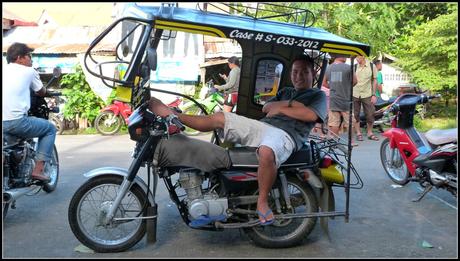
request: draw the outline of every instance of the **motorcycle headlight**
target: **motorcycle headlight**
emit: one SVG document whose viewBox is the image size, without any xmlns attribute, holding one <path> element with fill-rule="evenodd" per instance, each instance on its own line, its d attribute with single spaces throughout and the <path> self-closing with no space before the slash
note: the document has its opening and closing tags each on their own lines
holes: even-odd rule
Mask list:
<svg viewBox="0 0 460 261">
<path fill-rule="evenodd" d="M 128 125 L 128 132 L 130 136 L 130 139 L 136 141 L 143 141 L 148 135 L 148 131 L 145 126 L 144 121 L 144 117 L 140 114 L 139 110 L 135 110 L 130 116 L 128 119 L 129 124 Z"/>
</svg>

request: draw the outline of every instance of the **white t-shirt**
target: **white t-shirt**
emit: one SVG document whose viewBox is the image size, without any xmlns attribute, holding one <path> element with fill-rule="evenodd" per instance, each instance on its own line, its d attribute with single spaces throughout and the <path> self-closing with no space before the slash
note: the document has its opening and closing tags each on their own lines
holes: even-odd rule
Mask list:
<svg viewBox="0 0 460 261">
<path fill-rule="evenodd" d="M 2 91 L 3 95 L 3 104 L 2 108 L 3 110 L 2 121 L 5 121 L 19 119 L 27 115 L 27 113 L 30 107 L 30 93 L 29 88 L 36 92 L 40 90 L 43 86 L 38 73 L 34 68 L 14 63 L 9 64 L 4 64 L 3 69 Z"/>
</svg>

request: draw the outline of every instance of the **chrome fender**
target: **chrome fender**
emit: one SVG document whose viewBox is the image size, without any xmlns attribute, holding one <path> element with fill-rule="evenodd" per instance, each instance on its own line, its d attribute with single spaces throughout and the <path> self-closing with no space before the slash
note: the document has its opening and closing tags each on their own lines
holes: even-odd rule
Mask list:
<svg viewBox="0 0 460 261">
<path fill-rule="evenodd" d="M 95 169 L 83 174 L 85 177 L 90 178 L 94 178 L 99 176 L 110 175 L 116 175 L 121 176 L 124 178 L 128 176 L 128 171 L 125 169 L 117 167 L 103 167 Z M 136 176 L 134 179 L 134 183 L 140 186 L 141 189 L 146 193 L 148 188 L 147 185 L 140 177 Z M 148 199 L 152 207 L 153 206 L 155 205 L 155 201 L 153 196 L 152 195 L 152 190 L 148 195 Z"/>
</svg>

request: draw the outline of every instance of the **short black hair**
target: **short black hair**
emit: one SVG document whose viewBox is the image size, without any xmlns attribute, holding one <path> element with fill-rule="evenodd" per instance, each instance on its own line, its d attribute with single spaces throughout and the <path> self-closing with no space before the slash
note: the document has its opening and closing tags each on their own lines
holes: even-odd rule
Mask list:
<svg viewBox="0 0 460 261">
<path fill-rule="evenodd" d="M 235 56 L 233 56 L 229 58 L 228 61 L 230 63 L 234 64 L 238 66 L 240 66 L 240 64 L 239 59 Z"/>
<path fill-rule="evenodd" d="M 8 64 L 16 61 L 18 57 L 21 57 L 29 54 L 34 51 L 34 49 L 29 47 L 25 44 L 21 43 L 13 43 L 7 50 L 7 58 L 6 56 L 7 62 Z"/>
<path fill-rule="evenodd" d="M 381 62 L 382 64 L 381 60 L 375 60 L 373 63 L 376 65 L 380 64 Z"/>
<path fill-rule="evenodd" d="M 295 56 L 291 64 L 291 65 L 295 63 L 297 61 L 304 61 L 310 66 L 313 71 L 315 67 L 315 63 L 313 58 L 307 55 L 303 54 Z"/>
</svg>

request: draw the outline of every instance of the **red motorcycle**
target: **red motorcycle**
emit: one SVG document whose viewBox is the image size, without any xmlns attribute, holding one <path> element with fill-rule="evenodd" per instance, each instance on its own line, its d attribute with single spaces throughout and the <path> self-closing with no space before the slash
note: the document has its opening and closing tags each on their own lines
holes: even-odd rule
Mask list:
<svg viewBox="0 0 460 261">
<path fill-rule="evenodd" d="M 441 130 L 430 130 L 423 136 L 414 128 L 413 121 L 416 110 L 416 105 L 429 102 L 431 99 L 440 97 L 440 95 L 431 96 L 414 94 L 405 94 L 397 98 L 397 99 L 391 106 L 389 111 L 396 115 L 391 121 L 392 127 L 382 134 L 387 138 L 381 143 L 380 154 L 382 164 L 386 172 L 393 182 L 404 185 L 411 181 L 419 182 L 425 189 L 419 198 L 413 201 L 420 201 L 433 187 L 445 189 L 450 192 L 456 197 L 457 195 L 457 129 Z"/>
<path fill-rule="evenodd" d="M 113 135 L 117 133 L 121 128 L 123 124 L 129 125 L 129 117 L 132 113 L 131 106 L 127 103 L 125 103 L 120 101 L 114 100 L 113 104 L 111 104 L 103 108 L 95 120 L 95 127 L 98 132 L 103 135 Z M 177 108 L 182 102 L 181 98 L 176 97 L 174 101 L 168 104 L 169 107 Z"/>
<path fill-rule="evenodd" d="M 127 103 L 122 102 L 120 101 L 114 100 L 113 104 L 111 104 L 103 108 L 95 120 L 95 127 L 98 132 L 103 135 L 112 135 L 118 132 L 124 123 L 128 124 L 128 118 L 132 112 L 131 106 Z"/>
</svg>

